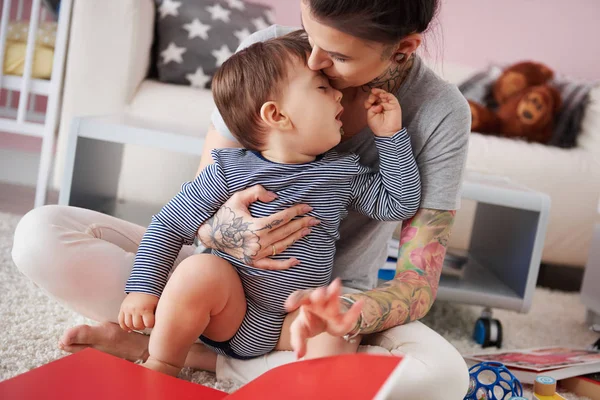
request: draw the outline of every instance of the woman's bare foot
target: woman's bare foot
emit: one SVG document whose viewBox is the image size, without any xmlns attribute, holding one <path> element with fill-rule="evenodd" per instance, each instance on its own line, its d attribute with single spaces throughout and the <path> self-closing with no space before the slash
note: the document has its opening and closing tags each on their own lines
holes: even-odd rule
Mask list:
<svg viewBox="0 0 600 400">
<path fill-rule="evenodd" d="M 142 365 L 142 366 L 152 370 L 166 374 L 175 377 L 177 377 L 182 368 L 174 366 L 170 364 L 161 361 L 150 356 Z"/>
<path fill-rule="evenodd" d="M 81 325 L 66 330 L 59 341 L 59 348 L 70 353 L 75 353 L 89 347 L 91 347 L 112 355 L 132 361 L 143 360 L 145 361 L 148 357 L 148 350 L 149 336 L 135 332 L 129 333 L 122 330 L 119 325 L 108 322 L 97 326 Z M 186 367 L 208 371 L 215 372 L 217 359 L 217 354 L 199 343 L 195 343 L 191 348 L 185 362 Z"/>
<path fill-rule="evenodd" d="M 66 330 L 59 341 L 59 348 L 67 352 L 75 353 L 89 347 L 91 347 L 115 356 L 126 359 L 130 361 L 145 360 L 148 356 L 148 348 L 149 336 L 135 332 L 129 333 L 125 332 L 116 324 L 108 322 L 97 326 L 81 325 Z"/>
</svg>

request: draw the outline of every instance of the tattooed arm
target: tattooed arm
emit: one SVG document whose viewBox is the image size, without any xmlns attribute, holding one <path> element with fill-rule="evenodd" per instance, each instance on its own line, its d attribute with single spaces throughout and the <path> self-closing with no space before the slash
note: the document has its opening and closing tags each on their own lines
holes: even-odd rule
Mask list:
<svg viewBox="0 0 600 400">
<path fill-rule="evenodd" d="M 436 297 L 444 258 L 456 211 L 444 211 L 428 209 L 420 209 L 412 219 L 406 220 L 403 224 L 395 278 L 379 287 L 369 291 L 345 296 L 342 301 L 348 309 L 354 301 L 362 300 L 363 304 L 362 319 L 350 333 L 368 334 L 385 330 L 389 328 L 423 318 L 428 312 Z"/>
</svg>

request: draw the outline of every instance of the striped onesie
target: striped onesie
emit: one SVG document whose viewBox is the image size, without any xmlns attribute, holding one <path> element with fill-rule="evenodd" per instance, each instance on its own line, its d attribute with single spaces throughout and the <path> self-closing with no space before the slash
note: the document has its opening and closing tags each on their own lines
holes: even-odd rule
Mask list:
<svg viewBox="0 0 600 400">
<path fill-rule="evenodd" d="M 374 137 L 380 159 L 380 171 L 375 171 L 359 164 L 359 157 L 354 154 L 341 154 L 330 151 L 305 164 L 280 164 L 266 160 L 257 152 L 241 149 L 221 149 L 212 151 L 214 163 L 206 167 L 194 181 L 183 184 L 181 190 L 152 220 L 139 246 L 131 275 L 126 285 L 126 293 L 139 292 L 160 296 L 167 282 L 168 276 L 182 246 L 192 244 L 198 229 L 209 218 L 236 192 L 257 184 L 279 196 L 270 203 L 254 202 L 248 209 L 254 218 L 266 217 L 299 203 L 309 204 L 314 209 L 307 214 L 321 221 L 310 233 L 273 259 L 297 258 L 301 263 L 287 270 L 262 270 L 249 266 L 219 250 L 212 250 L 213 254 L 225 259 L 235 267 L 239 275 L 246 294 L 247 312 L 237 333 L 227 342 L 215 342 L 201 335 L 203 342 L 217 352 L 232 357 L 244 359 L 260 356 L 273 350 L 279 338 L 286 314 L 284 303 L 288 296 L 296 290 L 320 287 L 330 283 L 339 225 L 350 207 L 376 220 L 399 221 L 413 216 L 419 207 L 421 190 L 419 174 L 406 128 L 389 138 Z M 234 220 L 232 213 L 230 220 L 225 217 L 218 222 L 224 229 Z"/>
</svg>

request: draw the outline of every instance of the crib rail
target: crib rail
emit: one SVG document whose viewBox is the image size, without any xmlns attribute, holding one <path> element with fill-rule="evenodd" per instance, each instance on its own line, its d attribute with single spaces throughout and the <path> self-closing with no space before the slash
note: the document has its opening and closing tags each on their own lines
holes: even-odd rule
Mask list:
<svg viewBox="0 0 600 400">
<path fill-rule="evenodd" d="M 1 67 L 0 70 L 0 88 L 6 89 L 6 100 L 4 103 L 4 108 L 13 108 L 13 97 L 15 92 L 25 94 L 19 98 L 18 111 L 17 115 L 14 119 L 20 124 L 26 119 L 30 119 L 26 114 L 32 114 L 35 110 L 35 105 L 38 95 L 47 96 L 50 94 L 51 88 L 50 80 L 42 79 L 34 79 L 31 75 L 35 56 L 34 52 L 36 44 L 36 35 L 31 33 L 37 31 L 40 21 L 47 21 L 47 12 L 46 8 L 41 7 L 41 0 L 18 0 L 16 14 L 10 8 L 15 6 L 15 0 L 7 0 L 3 2 L 2 17 L 0 24 L 0 60 L 4 60 L 7 48 L 8 26 L 12 20 L 19 22 L 23 20 L 24 15 L 24 3 L 31 3 L 30 11 L 30 15 L 26 16 L 29 20 L 28 32 L 28 40 L 26 44 L 26 56 L 23 76 L 5 76 Z"/>
<path fill-rule="evenodd" d="M 25 115 L 30 92 L 31 76 L 33 61 L 39 18 L 40 12 L 41 0 L 33 0 L 28 36 L 26 48 L 26 55 L 22 82 L 21 83 L 20 94 L 17 117 L 17 123 L 23 123 L 25 120 Z"/>
<path fill-rule="evenodd" d="M 72 0 L 62 0 L 60 6 L 52 66 L 52 72 L 50 80 L 32 78 L 37 32 L 40 21 L 46 20 L 46 9 L 42 7 L 42 0 L 18 0 L 16 13 L 12 17 L 18 21 L 24 20 L 24 5 L 31 5 L 25 54 L 25 59 L 22 76 L 4 76 L 4 62 L 7 48 L 8 30 L 11 17 L 11 7 L 15 5 L 15 0 L 3 0 L 0 22 L 0 60 L 2 64 L 0 68 L 0 89 L 7 89 L 6 106 L 0 112 L 0 132 L 5 132 L 24 135 L 42 137 L 42 145 L 35 203 L 36 207 L 44 204 L 48 179 L 51 166 L 61 101 L 61 93 L 72 5 Z M 37 95 L 47 97 L 46 113 L 44 117 L 36 110 Z M 19 97 L 17 106 L 14 110 L 13 93 L 18 93 Z"/>
<path fill-rule="evenodd" d="M 3 0 L 2 15 L 0 21 L 0 59 L 4 62 L 5 57 L 6 45 L 8 26 L 8 22 L 10 17 L 11 7 L 11 0 Z M 0 87 L 4 87 L 2 86 L 4 75 L 4 69 L 2 63 L 2 68 L 0 68 Z"/>
</svg>

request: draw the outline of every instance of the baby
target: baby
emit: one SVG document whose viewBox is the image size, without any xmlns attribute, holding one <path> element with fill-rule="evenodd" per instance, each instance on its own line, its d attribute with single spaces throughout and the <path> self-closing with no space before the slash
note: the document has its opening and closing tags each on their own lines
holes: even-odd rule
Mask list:
<svg viewBox="0 0 600 400">
<path fill-rule="evenodd" d="M 235 54 L 223 64 L 213 79 L 213 98 L 227 126 L 245 149 L 220 149 L 212 151 L 213 164 L 207 166 L 194 181 L 183 184 L 181 190 L 152 220 L 138 249 L 119 317 L 121 328 L 128 330 L 154 326 L 150 339 L 147 367 L 173 375 L 179 372 L 194 341 L 198 339 L 214 351 L 231 357 L 246 359 L 263 355 L 273 350 L 279 339 L 286 314 L 284 302 L 293 291 L 324 286 L 330 284 L 339 224 L 351 208 L 377 220 L 401 221 L 415 215 L 420 203 L 420 179 L 407 132 L 402 126 L 401 109 L 396 97 L 380 89 L 374 89 L 365 105 L 369 126 L 373 131 L 380 158 L 380 172 L 360 165 L 358 156 L 330 151 L 340 142 L 343 132 L 340 117 L 343 111 L 341 92 L 331 87 L 324 74 L 307 68 L 308 42 L 297 34 L 290 35 L 255 44 Z M 276 194 L 274 201 L 253 203 L 248 209 L 254 218 L 266 217 L 296 204 L 309 204 L 308 214 L 321 221 L 309 234 L 278 254 L 274 247 L 272 257 L 278 259 L 295 259 L 295 265 L 285 270 L 262 270 L 218 250 L 186 258 L 167 279 L 182 246 L 192 244 L 199 228 L 236 192 L 257 184 Z M 309 357 L 335 354 L 359 346 L 334 337 L 310 339 L 307 345 Z"/>
</svg>

